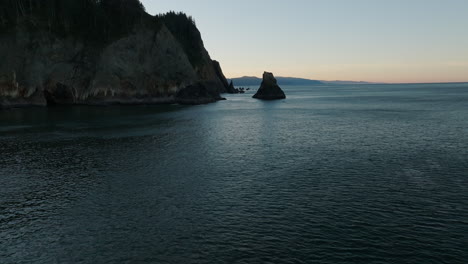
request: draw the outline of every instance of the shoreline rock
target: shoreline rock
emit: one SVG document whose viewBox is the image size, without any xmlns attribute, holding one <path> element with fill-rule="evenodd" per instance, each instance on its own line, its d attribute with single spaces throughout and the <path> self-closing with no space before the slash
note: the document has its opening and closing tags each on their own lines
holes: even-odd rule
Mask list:
<svg viewBox="0 0 468 264">
<path fill-rule="evenodd" d="M 224 99 L 212 89 L 210 89 L 209 84 L 200 82 L 180 90 L 175 97 L 175 102 L 179 104 L 186 105 L 194 105 L 211 103 L 222 100 Z"/>
</svg>

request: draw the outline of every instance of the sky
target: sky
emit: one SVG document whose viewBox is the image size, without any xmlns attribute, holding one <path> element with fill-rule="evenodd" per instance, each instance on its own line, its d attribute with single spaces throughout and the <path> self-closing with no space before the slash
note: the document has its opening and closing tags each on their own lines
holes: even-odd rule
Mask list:
<svg viewBox="0 0 468 264">
<path fill-rule="evenodd" d="M 321 80 L 344 80 L 401 83 L 406 82 L 468 82 L 468 0 L 228 0 L 141 0 L 149 14 L 156 14 L 171 11 L 182 11 L 193 17 L 202 35 L 205 46 L 212 58 L 219 61 L 227 78 L 246 76 L 261 76 L 264 71 L 271 71 L 277 76 L 300 77 Z"/>
</svg>

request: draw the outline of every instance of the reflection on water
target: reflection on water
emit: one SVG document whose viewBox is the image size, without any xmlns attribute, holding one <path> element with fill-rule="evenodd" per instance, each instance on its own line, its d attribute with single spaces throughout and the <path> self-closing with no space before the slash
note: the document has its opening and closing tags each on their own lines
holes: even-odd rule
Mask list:
<svg viewBox="0 0 468 264">
<path fill-rule="evenodd" d="M 366 85 L 362 86 L 284 87 L 289 99 L 283 101 L 267 102 L 252 100 L 249 94 L 228 96 L 228 101 L 202 106 L 66 107 L 1 110 L 0 118 L 0 263 L 312 263 L 463 263 L 467 259 L 468 189 L 468 106 L 468 85 Z"/>
</svg>

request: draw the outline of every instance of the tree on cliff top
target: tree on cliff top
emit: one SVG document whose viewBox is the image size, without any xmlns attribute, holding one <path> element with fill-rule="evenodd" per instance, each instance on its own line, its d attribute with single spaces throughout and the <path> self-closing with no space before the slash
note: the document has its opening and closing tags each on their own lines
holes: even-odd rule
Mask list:
<svg viewBox="0 0 468 264">
<path fill-rule="evenodd" d="M 139 0 L 43 0 L 39 1 L 35 0 L 0 0 L 0 29 L 4 31 L 14 28 L 20 23 L 27 22 L 30 27 L 34 28 L 38 27 L 42 28 L 45 26 L 48 30 L 61 35 L 78 34 L 98 38 L 98 37 L 111 38 L 127 32 L 146 15 L 144 7 Z"/>
<path fill-rule="evenodd" d="M 181 12 L 176 13 L 172 11 L 165 14 L 159 15 L 154 18 L 158 20 L 167 26 L 168 28 L 181 44 L 186 52 L 189 58 L 193 65 L 200 63 L 203 57 L 204 45 L 199 31 L 193 18 Z"/>
<path fill-rule="evenodd" d="M 152 16 L 146 13 L 144 7 L 139 0 L 0 0 L 0 32 L 13 31 L 20 25 L 24 26 L 32 31 L 46 30 L 62 37 L 70 36 L 98 43 L 106 43 L 129 34 L 138 24 L 158 31 L 164 23 L 184 49 L 194 67 L 202 62 L 204 47 L 201 35 L 197 28 L 193 18 L 183 13 L 170 12 L 162 15 Z"/>
</svg>

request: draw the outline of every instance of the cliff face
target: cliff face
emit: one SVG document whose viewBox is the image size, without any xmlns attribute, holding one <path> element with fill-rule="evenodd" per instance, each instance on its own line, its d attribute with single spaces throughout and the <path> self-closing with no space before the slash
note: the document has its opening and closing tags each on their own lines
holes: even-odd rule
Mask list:
<svg viewBox="0 0 468 264">
<path fill-rule="evenodd" d="M 132 32 L 120 38 L 101 45 L 71 36 L 63 37 L 43 29 L 32 31 L 21 24 L 11 30 L 0 34 L 0 103 L 0 107 L 10 107 L 36 105 L 41 106 L 57 104 L 136 104 L 159 103 L 176 103 L 193 104 L 214 102 L 221 99 L 220 93 L 226 91 L 224 76 L 219 74 L 220 68 L 211 59 L 204 47 L 201 38 L 191 40 L 202 44 L 197 52 L 197 62 L 191 61 L 187 49 L 164 24 L 156 29 L 136 26 Z"/>
</svg>

